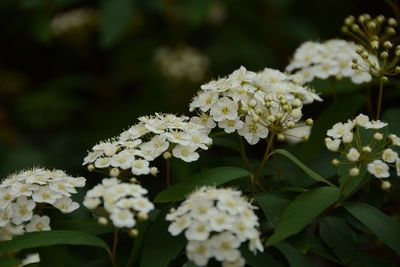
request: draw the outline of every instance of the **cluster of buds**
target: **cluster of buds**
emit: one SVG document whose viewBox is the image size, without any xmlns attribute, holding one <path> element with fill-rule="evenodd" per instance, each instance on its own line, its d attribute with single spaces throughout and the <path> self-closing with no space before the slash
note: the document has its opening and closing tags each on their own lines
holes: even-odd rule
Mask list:
<svg viewBox="0 0 400 267">
<path fill-rule="evenodd" d="M 397 176 L 400 176 L 400 160 L 398 156 L 398 149 L 400 145 L 400 138 L 393 134 L 387 134 L 384 128 L 389 124 L 379 121 L 370 121 L 367 115 L 360 114 L 353 120 L 349 120 L 345 123 L 336 123 L 332 128 L 327 131 L 328 136 L 325 140 L 326 147 L 331 151 L 340 153 L 341 157 L 332 161 L 333 165 L 344 167 L 348 170 L 348 175 L 352 177 L 357 177 L 362 173 L 361 169 L 365 169 L 368 173 L 381 180 L 383 189 L 388 189 L 390 186 L 390 182 L 382 180 L 390 177 L 390 167 L 394 167 Z"/>
<path fill-rule="evenodd" d="M 357 42 L 360 46 L 356 51 L 362 58 L 365 62 L 360 64 L 355 58 L 352 65 L 353 69 L 364 68 L 373 75 L 380 78 L 382 82 L 388 82 L 388 76 L 393 76 L 400 73 L 400 66 L 398 65 L 400 58 L 400 45 L 396 45 L 393 43 L 396 32 L 396 28 L 398 24 L 397 20 L 393 18 L 385 18 L 382 14 L 374 18 L 367 14 L 362 14 L 357 19 L 352 16 L 348 16 L 345 20 L 345 24 L 342 29 L 343 32 L 347 34 Z M 368 66 L 366 67 L 364 63 Z"/>
</svg>

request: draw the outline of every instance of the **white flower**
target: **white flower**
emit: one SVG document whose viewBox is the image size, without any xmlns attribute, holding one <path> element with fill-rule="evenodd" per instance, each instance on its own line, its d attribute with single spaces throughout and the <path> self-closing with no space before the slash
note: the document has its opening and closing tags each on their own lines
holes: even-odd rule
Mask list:
<svg viewBox="0 0 400 267">
<path fill-rule="evenodd" d="M 384 150 L 382 155 L 382 159 L 386 162 L 390 163 L 394 163 L 398 158 L 398 153 L 389 148 L 388 148 Z"/>
<path fill-rule="evenodd" d="M 47 216 L 42 216 L 34 215 L 31 220 L 26 226 L 26 232 L 45 231 L 51 230 L 50 229 L 49 222 L 50 224 L 50 218 Z"/>
<path fill-rule="evenodd" d="M 367 168 L 368 172 L 375 176 L 377 178 L 386 178 L 390 176 L 389 171 L 389 166 L 385 163 L 380 160 L 374 160 L 374 161 L 368 164 Z"/>
<path fill-rule="evenodd" d="M 213 248 L 213 253 L 216 259 L 220 261 L 234 261 L 240 257 L 240 253 L 238 249 L 238 246 L 239 248 L 241 242 L 238 240 L 236 236 L 229 232 L 223 232 L 223 233 L 215 235 L 211 238 L 210 243 Z"/>
<path fill-rule="evenodd" d="M 185 161 L 186 162 L 190 162 L 195 161 L 199 158 L 199 154 L 196 151 L 196 147 L 192 146 L 188 146 L 176 145 L 172 151 L 172 155 L 177 158 L 179 158 Z"/>
<path fill-rule="evenodd" d="M 125 228 L 123 227 L 129 228 L 133 228 L 131 227 L 135 226 L 136 222 L 133 215 L 129 210 L 123 209 L 119 209 L 115 208 L 111 213 L 110 218 L 115 226 L 119 228 Z"/>
<path fill-rule="evenodd" d="M 29 254 L 21 261 L 20 266 L 22 266 L 29 265 L 34 263 L 38 263 L 40 262 L 40 258 L 39 253 L 35 253 L 33 254 Z"/>
<path fill-rule="evenodd" d="M 33 209 L 34 209 L 36 205 L 34 201 L 30 200 L 28 200 L 26 196 L 21 196 L 17 198 L 16 203 L 11 203 L 12 213 L 12 221 L 15 225 L 19 225 L 23 222 L 31 220 L 31 219 L 33 215 Z"/>
<path fill-rule="evenodd" d="M 103 206 L 114 226 L 120 228 L 133 228 L 136 224 L 136 217 L 147 218 L 149 212 L 154 209 L 154 204 L 152 203 L 144 196 L 148 191 L 137 184 L 124 183 L 115 178 L 104 178 L 101 184 L 97 185 L 86 193 L 83 203 L 84 206 L 90 209 L 94 209 L 98 207 Z"/>
<path fill-rule="evenodd" d="M 211 108 L 211 109 L 210 113 L 215 121 L 218 122 L 225 120 L 236 120 L 238 115 L 238 104 L 235 102 L 226 97 L 223 97 L 218 100 Z"/>
<path fill-rule="evenodd" d="M 400 160 L 398 159 L 396 159 L 395 164 L 396 172 L 397 176 L 400 176 Z"/>
<path fill-rule="evenodd" d="M 244 124 L 244 122 L 239 119 L 235 119 L 237 120 L 225 120 L 218 122 L 218 127 L 223 128 L 225 132 L 230 133 L 231 133 L 242 128 Z"/>
<path fill-rule="evenodd" d="M 338 138 L 342 138 L 342 136 L 349 133 L 353 128 L 353 124 L 351 123 L 346 123 L 344 124 L 340 122 L 333 125 L 333 127 L 329 130 L 327 131 L 327 135 L 331 137 L 336 139 Z"/>
<path fill-rule="evenodd" d="M 188 242 L 186 249 L 187 257 L 198 265 L 203 266 L 213 257 L 219 261 L 233 263 L 236 261 L 242 263 L 239 247 L 242 243 L 249 241 L 249 249 L 254 253 L 258 250 L 262 251 L 263 248 L 259 239 L 260 234 L 256 228 L 259 224 L 258 219 L 254 213 L 254 207 L 242 197 L 240 192 L 232 189 L 218 189 L 214 187 L 203 187 L 192 193 L 177 209 L 173 209 L 166 215 L 166 220 L 171 222 L 167 230 L 175 236 L 183 232 Z"/>
<path fill-rule="evenodd" d="M 393 145 L 398 146 L 400 146 L 400 138 L 394 134 L 390 134 L 388 137 L 391 141 Z"/>
<path fill-rule="evenodd" d="M 269 130 L 264 126 L 253 120 L 250 116 L 246 116 L 246 121 L 244 127 L 239 130 L 238 133 L 246 139 L 249 144 L 253 145 L 257 143 L 260 139 L 261 138 L 265 138 L 268 136 Z"/>
<path fill-rule="evenodd" d="M 105 158 L 100 158 L 96 159 L 95 163 L 94 164 L 95 167 L 98 168 L 105 168 L 109 166 L 110 166 L 111 162 L 111 158 L 107 157 L 103 157 Z"/>
<path fill-rule="evenodd" d="M 208 262 L 209 258 L 211 258 L 213 253 L 210 245 L 208 241 L 196 241 L 190 240 L 187 245 L 186 247 L 187 255 L 188 259 L 193 261 L 196 265 L 201 266 L 206 266 Z"/>
<path fill-rule="evenodd" d="M 368 126 L 370 122 L 369 117 L 363 114 L 359 114 L 355 119 L 356 124 L 360 126 L 365 128 L 366 127 Z"/>
<path fill-rule="evenodd" d="M 347 154 L 346 157 L 348 160 L 353 161 L 357 161 L 359 159 L 360 155 L 360 154 L 356 148 L 350 148 L 350 149 Z"/>
<path fill-rule="evenodd" d="M 52 205 L 64 213 L 70 213 L 75 210 L 79 208 L 79 204 L 77 202 L 73 202 L 71 198 L 65 197 L 59 199 Z"/>
<path fill-rule="evenodd" d="M 325 139 L 325 144 L 327 148 L 331 151 L 335 152 L 338 151 L 339 147 L 341 143 L 341 140 L 339 139 L 333 139 L 332 141 L 332 139 L 328 137 L 326 138 Z"/>
<path fill-rule="evenodd" d="M 311 131 L 311 126 L 305 125 L 301 126 L 298 126 L 291 129 L 288 129 L 283 132 L 286 141 L 288 141 L 288 143 L 293 144 L 299 143 L 301 141 L 307 140 L 310 135 Z"/>
<path fill-rule="evenodd" d="M 48 186 L 44 186 L 42 187 L 32 195 L 32 199 L 36 202 L 42 202 L 46 203 L 53 204 L 55 203 L 57 199 L 61 198 L 62 196 L 61 194 L 56 192 L 53 190 Z"/>
<path fill-rule="evenodd" d="M 149 163 L 148 161 L 144 160 L 137 159 L 139 160 L 133 160 L 131 170 L 134 175 L 138 175 L 147 174 L 150 172 Z"/>
</svg>

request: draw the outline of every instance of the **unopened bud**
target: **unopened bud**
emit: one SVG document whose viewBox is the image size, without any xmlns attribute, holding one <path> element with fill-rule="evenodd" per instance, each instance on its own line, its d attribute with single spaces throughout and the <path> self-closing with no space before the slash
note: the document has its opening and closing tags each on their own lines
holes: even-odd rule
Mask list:
<svg viewBox="0 0 400 267">
<path fill-rule="evenodd" d="M 148 218 L 148 214 L 143 212 L 139 212 L 138 215 L 137 214 L 139 220 L 147 220 Z"/>
<path fill-rule="evenodd" d="M 87 167 L 87 169 L 89 172 L 93 172 L 95 170 L 95 166 L 93 164 L 89 164 Z"/>
<path fill-rule="evenodd" d="M 138 230 L 134 228 L 132 229 L 130 229 L 128 233 L 129 235 L 130 236 L 134 238 L 135 237 L 138 235 Z"/>
<path fill-rule="evenodd" d="M 397 20 L 393 18 L 389 18 L 388 20 L 388 24 L 393 27 L 396 27 L 398 25 Z"/>
<path fill-rule="evenodd" d="M 171 153 L 167 151 L 168 152 L 164 152 L 163 154 L 163 158 L 167 160 L 168 159 L 170 159 L 172 155 L 171 154 Z"/>
<path fill-rule="evenodd" d="M 376 29 L 376 23 L 374 21 L 370 21 L 370 23 L 369 21 L 367 25 L 368 29 L 372 30 Z"/>
<path fill-rule="evenodd" d="M 398 75 L 400 72 L 400 66 L 396 66 L 395 71 Z"/>
<path fill-rule="evenodd" d="M 371 48 L 375 50 L 379 49 L 379 41 L 374 40 L 374 41 L 371 42 L 370 45 L 371 43 Z"/>
<path fill-rule="evenodd" d="M 387 83 L 389 81 L 388 77 L 384 76 L 382 76 L 381 79 L 383 83 Z"/>
<path fill-rule="evenodd" d="M 341 162 L 337 159 L 333 159 L 332 162 L 333 165 L 338 166 L 340 163 Z"/>
<path fill-rule="evenodd" d="M 130 180 L 131 183 L 137 184 L 138 182 L 136 178 L 132 177 Z"/>
<path fill-rule="evenodd" d="M 354 16 L 353 16 L 349 15 L 351 16 L 346 17 L 344 22 L 346 26 L 347 25 L 350 26 L 354 23 L 355 19 Z"/>
<path fill-rule="evenodd" d="M 108 219 L 105 217 L 100 217 L 99 216 L 98 221 L 99 224 L 104 226 L 108 224 Z"/>
<path fill-rule="evenodd" d="M 355 32 L 356 32 L 360 31 L 360 27 L 356 24 L 354 24 L 351 26 L 351 30 Z"/>
<path fill-rule="evenodd" d="M 370 153 L 372 151 L 371 147 L 367 146 L 364 146 L 362 149 L 363 152 Z"/>
<path fill-rule="evenodd" d="M 386 33 L 389 35 L 395 35 L 396 34 L 396 30 L 392 27 L 387 27 L 386 29 Z"/>
<path fill-rule="evenodd" d="M 113 168 L 109 171 L 109 175 L 112 177 L 118 177 L 120 173 L 119 169 L 117 168 Z"/>
<path fill-rule="evenodd" d="M 386 41 L 384 44 L 385 49 L 390 49 L 394 46 L 393 45 L 390 41 Z"/>
<path fill-rule="evenodd" d="M 280 134 L 277 135 L 277 140 L 280 141 L 284 141 L 285 140 L 285 136 L 284 135 L 280 133 Z"/>
<path fill-rule="evenodd" d="M 381 186 L 382 189 L 385 190 L 389 190 L 391 187 L 391 183 L 388 181 L 382 181 Z"/>
<path fill-rule="evenodd" d="M 383 23 L 385 21 L 385 17 L 382 15 L 380 15 L 376 17 L 376 21 L 379 23 Z"/>
<path fill-rule="evenodd" d="M 267 117 L 267 121 L 272 123 L 273 122 L 277 119 L 276 118 L 274 115 L 270 115 Z"/>
<path fill-rule="evenodd" d="M 381 51 L 380 57 L 383 59 L 387 59 L 389 55 L 388 52 L 384 51 L 382 53 Z"/>
<path fill-rule="evenodd" d="M 353 177 L 358 176 L 360 172 L 358 168 L 356 167 L 352 168 L 349 170 L 349 175 Z"/>
<path fill-rule="evenodd" d="M 306 120 L 306 124 L 310 126 L 313 125 L 313 119 L 309 118 Z"/>
<path fill-rule="evenodd" d="M 287 121 L 287 127 L 291 129 L 295 127 L 295 123 L 293 121 L 289 121 L 288 123 Z"/>
<path fill-rule="evenodd" d="M 374 134 L 373 137 L 377 140 L 379 141 L 383 139 L 383 134 L 378 132 Z"/>
<path fill-rule="evenodd" d="M 160 171 L 156 168 L 158 167 L 151 167 L 150 170 L 150 174 L 155 177 L 156 177 L 159 172 Z"/>
</svg>

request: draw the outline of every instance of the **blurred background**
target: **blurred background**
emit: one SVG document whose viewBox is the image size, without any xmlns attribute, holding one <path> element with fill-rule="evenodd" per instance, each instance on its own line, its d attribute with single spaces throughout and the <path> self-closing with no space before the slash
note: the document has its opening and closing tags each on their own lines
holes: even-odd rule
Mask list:
<svg viewBox="0 0 400 267">
<path fill-rule="evenodd" d="M 188 104 L 200 85 L 212 79 L 226 75 L 242 65 L 251 70 L 257 71 L 265 67 L 284 69 L 297 46 L 308 40 L 316 41 L 334 38 L 345 38 L 340 31 L 343 19 L 349 14 L 358 15 L 365 12 L 375 15 L 382 13 L 388 16 L 396 16 L 397 1 L 371 0 L 304 0 L 300 1 L 280 0 L 226 1 L 216 0 L 32 0 L 0 0 L 0 178 L 19 169 L 39 165 L 51 168 L 65 169 L 74 175 L 87 173 L 80 165 L 88 149 L 101 140 L 117 135 L 124 129 L 135 123 L 138 116 L 161 111 L 188 115 Z"/>
</svg>

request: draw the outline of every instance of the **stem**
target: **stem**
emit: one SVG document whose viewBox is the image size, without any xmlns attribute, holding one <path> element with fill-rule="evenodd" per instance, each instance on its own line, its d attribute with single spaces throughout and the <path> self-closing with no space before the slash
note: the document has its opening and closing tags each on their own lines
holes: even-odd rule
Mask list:
<svg viewBox="0 0 400 267">
<path fill-rule="evenodd" d="M 367 92 L 367 108 L 369 116 L 372 118 L 374 117 L 373 114 L 372 102 L 371 98 L 372 99 L 371 89 L 372 88 L 368 87 Z"/>
<path fill-rule="evenodd" d="M 376 116 L 376 120 L 379 120 L 381 112 L 382 99 L 383 93 L 383 86 L 384 80 L 383 82 L 382 76 L 380 77 L 379 90 L 378 103 Z"/>
<path fill-rule="evenodd" d="M 261 185 L 258 180 L 264 167 L 266 162 L 270 157 L 271 156 L 270 153 L 273 146 L 274 136 L 275 138 L 275 132 L 273 132 L 270 137 L 268 141 L 267 147 L 264 154 L 263 158 L 257 170 L 252 177 L 252 183 L 257 184 L 255 185 L 261 186 Z M 261 187 L 265 192 L 266 189 Z"/>
<path fill-rule="evenodd" d="M 250 162 L 247 156 L 246 151 L 245 145 L 241 136 L 239 135 L 238 134 L 240 145 L 240 152 L 242 159 L 248 170 L 252 172 L 252 167 Z"/>
<path fill-rule="evenodd" d="M 168 188 L 171 184 L 170 170 L 171 168 L 170 163 L 170 159 L 166 159 L 166 185 Z"/>
<path fill-rule="evenodd" d="M 116 261 L 116 255 L 118 240 L 118 228 L 115 228 L 114 233 L 113 243 L 112 250 L 110 254 L 110 258 L 112 265 L 112 267 L 116 267 L 117 266 Z"/>
<path fill-rule="evenodd" d="M 333 102 L 336 103 L 337 103 L 337 99 L 338 99 L 337 93 L 336 78 L 333 78 L 332 80 L 331 78 L 331 82 L 333 90 Z"/>
</svg>

